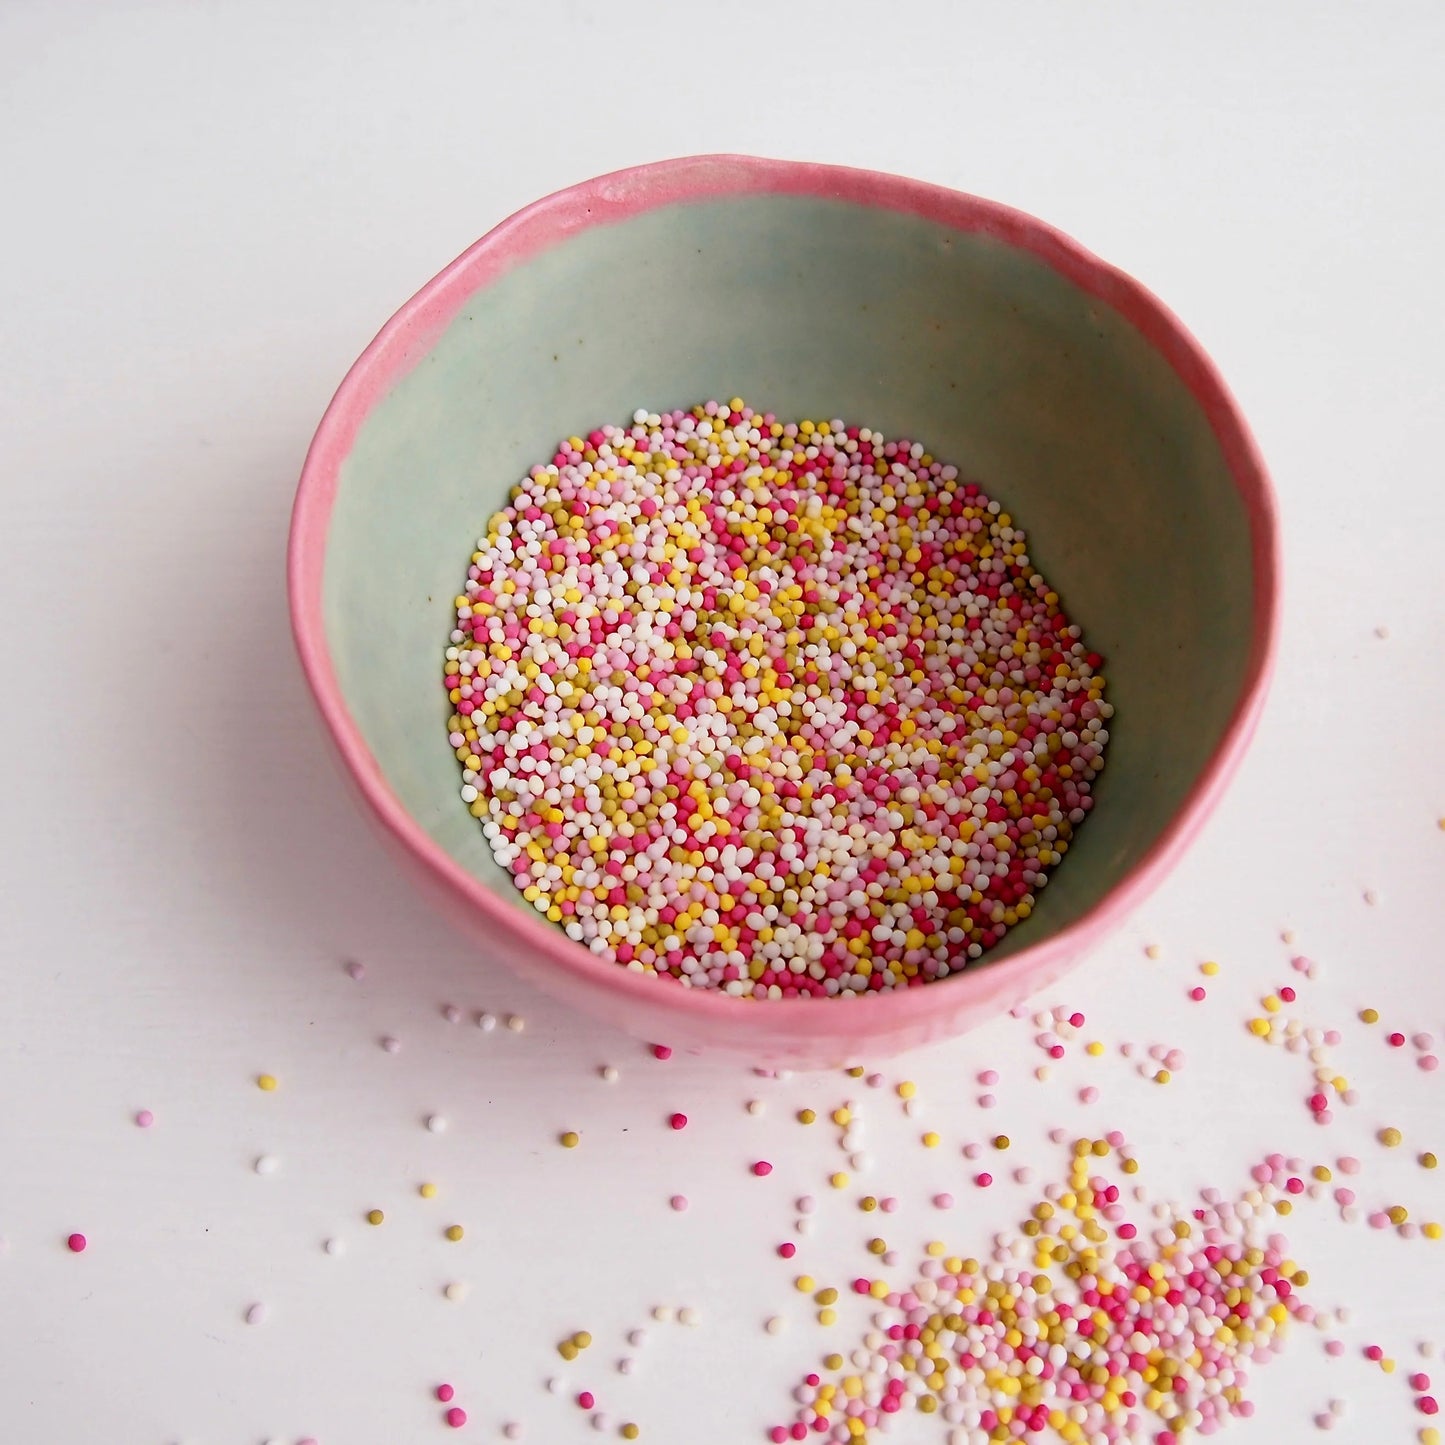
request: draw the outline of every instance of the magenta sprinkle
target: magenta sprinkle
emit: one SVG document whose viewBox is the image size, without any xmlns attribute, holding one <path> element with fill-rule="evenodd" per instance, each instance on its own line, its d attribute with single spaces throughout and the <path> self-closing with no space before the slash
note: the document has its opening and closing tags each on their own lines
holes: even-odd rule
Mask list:
<svg viewBox="0 0 1445 1445">
<path fill-rule="evenodd" d="M 651 1052 L 656 1059 L 665 1061 L 671 1058 L 673 1052 L 670 1046 L 658 1044 L 651 1045 Z"/>
<path fill-rule="evenodd" d="M 578 1406 L 583 1409 L 592 1409 L 595 1403 L 595 1398 L 592 1392 L 585 1390 L 579 1393 L 576 1398 Z"/>
<path fill-rule="evenodd" d="M 448 1403 L 453 1400 L 455 1393 L 454 1387 L 446 1383 L 437 1386 L 435 1393 L 439 1402 L 444 1403 Z"/>
<path fill-rule="evenodd" d="M 445 1412 L 445 1421 L 452 1428 L 460 1428 L 466 1424 L 468 1418 L 465 1410 L 459 1407 L 453 1407 Z"/>
<path fill-rule="evenodd" d="M 791 1242 L 784 1242 L 778 1246 L 777 1251 L 778 1255 L 784 1259 L 790 1259 L 794 1257 L 796 1253 L 796 1246 Z"/>
<path fill-rule="evenodd" d="M 670 1115 L 668 1122 L 673 1130 L 680 1130 L 686 1127 L 688 1120 L 687 1116 L 682 1113 L 674 1113 Z"/>
<path fill-rule="evenodd" d="M 154 1115 L 150 1109 L 142 1109 L 136 1113 L 134 1121 L 137 1126 L 143 1129 L 148 1129 L 154 1124 Z"/>
<path fill-rule="evenodd" d="M 755 1176 L 764 1177 L 770 1175 L 773 1169 L 773 1165 L 769 1162 L 765 1160 L 758 1160 L 752 1166 L 752 1172 Z"/>
<path fill-rule="evenodd" d="M 77 1232 L 68 1236 L 67 1245 L 70 1251 L 76 1253 L 83 1252 L 87 1247 L 88 1242 L 85 1235 Z"/>
</svg>

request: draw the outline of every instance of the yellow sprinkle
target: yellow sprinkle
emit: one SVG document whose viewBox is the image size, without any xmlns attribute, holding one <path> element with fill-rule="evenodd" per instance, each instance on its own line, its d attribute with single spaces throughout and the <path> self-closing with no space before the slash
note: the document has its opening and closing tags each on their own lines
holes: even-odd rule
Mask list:
<svg viewBox="0 0 1445 1445">
<path fill-rule="evenodd" d="M 847 1187 L 850 1181 L 849 1174 L 840 1171 L 831 1175 L 829 1181 L 831 1186 L 835 1189 L 841 1190 Z"/>
<path fill-rule="evenodd" d="M 437 1185 L 433 1183 L 427 1182 L 421 1184 L 418 1189 L 419 1196 L 425 1199 L 432 1199 L 437 1197 L 438 1191 Z"/>
<path fill-rule="evenodd" d="M 571 1338 L 571 1342 L 580 1350 L 588 1348 L 593 1343 L 593 1338 L 589 1331 L 577 1331 Z"/>
<path fill-rule="evenodd" d="M 1437 1159 L 1435 1153 L 1426 1151 L 1419 1156 L 1419 1164 L 1424 1168 L 1429 1169 L 1433 1169 L 1437 1167 Z"/>
<path fill-rule="evenodd" d="M 1281 1008 L 1281 1000 L 1275 995 L 1267 995 L 1261 1001 L 1262 1005 L 1266 1011 L 1271 1013 L 1276 1012 Z"/>
<path fill-rule="evenodd" d="M 878 1203 L 876 1197 L 869 1195 L 860 1199 L 859 1204 L 859 1208 L 865 1212 L 871 1212 L 877 1209 Z"/>
<path fill-rule="evenodd" d="M 1390 1208 L 1386 1211 L 1391 1223 L 1397 1226 L 1405 1223 L 1408 1217 L 1408 1213 L 1405 1207 L 1397 1205 Z"/>
<path fill-rule="evenodd" d="M 1367 1008 L 1360 1011 L 1359 1016 L 1360 1020 L 1367 1024 L 1373 1024 L 1379 1021 L 1379 1012 L 1373 1008 Z"/>
<path fill-rule="evenodd" d="M 1010 1146 L 1011 1141 L 1007 1135 L 1002 1135 L 995 1136 L 992 1142 L 995 1149 L 1000 1150 L 1007 1150 Z"/>
<path fill-rule="evenodd" d="M 379 1209 L 372 1209 L 365 1215 L 368 1224 L 375 1226 L 381 1225 L 384 1221 L 384 1213 Z"/>
<path fill-rule="evenodd" d="M 835 1324 L 837 1319 L 837 1314 L 835 1310 L 831 1308 L 822 1308 L 817 1313 L 817 1319 L 819 1324 L 823 1326 L 831 1326 Z"/>
<path fill-rule="evenodd" d="M 1421 1428 L 1419 1432 L 1419 1445 L 1441 1445 L 1441 1435 L 1439 1430 L 1434 1427 L 1427 1426 Z M 1445 820 L 1442 820 L 1442 826 L 1445 826 Z"/>
<path fill-rule="evenodd" d="M 811 1293 L 815 1287 L 815 1282 L 812 1276 L 806 1275 L 800 1275 L 794 1279 L 794 1286 L 799 1292 L 806 1293 Z"/>
<path fill-rule="evenodd" d="M 452 1225 L 447 1228 L 445 1232 L 446 1238 L 453 1242 L 459 1242 L 464 1236 L 464 1230 L 462 1226 L 458 1225 Z"/>
<path fill-rule="evenodd" d="M 1086 1046 L 1086 1053 L 1093 1057 L 1098 1057 L 1103 1055 L 1105 1051 L 1105 1046 L 1102 1041 L 1090 1041 Z"/>
<path fill-rule="evenodd" d="M 1170 1082 L 1171 1078 L 1170 1072 L 1166 1069 L 1159 1069 L 1154 1076 L 1154 1082 L 1161 1084 L 1166 1084 Z"/>
<path fill-rule="evenodd" d="M 1421 1231 L 1424 1236 L 1432 1240 L 1439 1240 L 1445 1232 L 1442 1227 L 1438 1222 L 1427 1222 L 1421 1226 Z"/>
<path fill-rule="evenodd" d="M 833 1111 L 831 1117 L 834 1124 L 844 1128 L 851 1120 L 851 1111 L 845 1107 L 841 1107 Z"/>
<path fill-rule="evenodd" d="M 559 1137 L 559 1142 L 565 1148 L 575 1148 L 580 1141 L 580 1137 L 578 1133 L 574 1131 L 568 1131 L 563 1133 Z"/>
<path fill-rule="evenodd" d="M 263 1091 L 275 1091 L 278 1087 L 278 1081 L 272 1074 L 264 1073 L 256 1077 L 256 1086 Z"/>
<path fill-rule="evenodd" d="M 1386 1147 L 1392 1148 L 1396 1147 L 1402 1142 L 1403 1136 L 1399 1128 L 1388 1127 L 1379 1131 L 1377 1136 L 1380 1143 Z"/>
<path fill-rule="evenodd" d="M 1214 961 L 1206 961 L 1200 964 L 1200 972 L 1206 976 L 1212 977 L 1217 975 L 1220 971 L 1220 965 Z"/>
<path fill-rule="evenodd" d="M 560 1343 L 557 1347 L 558 1353 L 564 1360 L 572 1361 L 577 1358 L 578 1351 L 576 1346 L 569 1339 Z"/>
<path fill-rule="evenodd" d="M 620 1432 L 621 1437 L 627 1440 L 635 1440 L 639 1438 L 640 1431 L 638 1426 L 634 1423 L 628 1422 L 621 1425 Z"/>
<path fill-rule="evenodd" d="M 804 1109 L 799 1111 L 797 1117 L 800 1123 L 807 1125 L 815 1122 L 816 1116 L 815 1112 L 811 1109 Z"/>
<path fill-rule="evenodd" d="M 898 1096 L 905 1100 L 911 1099 L 915 1097 L 917 1091 L 916 1086 L 912 1081 L 904 1081 L 897 1085 L 896 1091 Z"/>
<path fill-rule="evenodd" d="M 824 1306 L 835 1304 L 839 1295 L 836 1288 L 829 1287 L 818 1291 L 815 1295 L 815 1303 Z"/>
<path fill-rule="evenodd" d="M 1272 1027 L 1268 1020 L 1261 1018 L 1254 1018 L 1249 1021 L 1248 1025 L 1249 1031 L 1259 1037 L 1267 1037 L 1272 1031 Z"/>
<path fill-rule="evenodd" d="M 921 1137 L 921 1141 L 924 1147 L 932 1149 L 937 1147 L 941 1141 L 939 1134 L 933 1131 L 927 1131 Z"/>
<path fill-rule="evenodd" d="M 1379 1360 L 1379 1366 L 1382 1371 L 1388 1375 L 1394 1373 L 1396 1368 L 1396 1361 L 1391 1358 L 1387 1357 Z"/>
</svg>

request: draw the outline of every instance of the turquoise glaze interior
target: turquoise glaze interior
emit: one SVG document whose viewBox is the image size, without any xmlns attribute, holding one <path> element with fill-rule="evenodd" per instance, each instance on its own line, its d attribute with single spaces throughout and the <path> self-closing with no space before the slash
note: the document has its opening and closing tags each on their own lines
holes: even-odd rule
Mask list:
<svg viewBox="0 0 1445 1445">
<path fill-rule="evenodd" d="M 458 796 L 459 768 L 445 736 L 446 700 L 439 680 L 454 598 L 483 524 L 532 462 L 548 459 L 559 437 L 628 418 L 640 404 L 654 410 L 735 395 L 785 418 L 835 417 L 919 440 L 1001 500 L 1029 535 L 1029 551 L 1105 659 L 1116 715 L 1096 809 L 1028 920 L 989 956 L 995 960 L 1077 919 L 1137 862 L 1168 824 L 1222 734 L 1243 688 L 1253 603 L 1250 531 L 1241 500 L 1201 410 L 1171 369 L 1125 320 L 1034 258 L 986 236 L 960 234 L 919 218 L 820 199 L 756 196 L 675 205 L 570 237 L 475 295 L 429 352 L 368 416 L 342 469 L 324 569 L 325 625 L 338 680 L 361 732 L 395 793 L 436 843 L 464 867 L 525 908 Z"/>
</svg>

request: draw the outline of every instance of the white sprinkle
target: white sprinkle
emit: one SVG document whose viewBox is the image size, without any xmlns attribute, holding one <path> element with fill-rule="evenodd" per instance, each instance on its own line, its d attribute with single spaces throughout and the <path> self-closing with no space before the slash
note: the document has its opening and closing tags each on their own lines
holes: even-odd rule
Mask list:
<svg viewBox="0 0 1445 1445">
<path fill-rule="evenodd" d="M 444 1116 L 433 1114 L 426 1117 L 425 1126 L 429 1132 L 439 1134 L 445 1132 L 448 1126 L 448 1122 Z"/>
<path fill-rule="evenodd" d="M 496 1016 L 488 1012 L 482 1012 L 478 1014 L 477 1025 L 483 1032 L 490 1032 L 495 1029 L 497 1022 Z"/>
<path fill-rule="evenodd" d="M 523 1426 L 517 1422 L 507 1422 L 503 1427 L 503 1434 L 506 1439 L 511 1440 L 520 1440 L 523 1436 Z"/>
<path fill-rule="evenodd" d="M 670 1322 L 674 1316 L 673 1308 L 664 1304 L 653 1307 L 652 1316 L 657 1322 Z"/>
<path fill-rule="evenodd" d="M 345 1253 L 346 1246 L 344 1241 L 339 1238 L 333 1237 L 327 1239 L 324 1243 L 325 1252 L 329 1255 L 335 1257 L 340 1256 Z"/>
<path fill-rule="evenodd" d="M 268 1315 L 267 1307 L 261 1303 L 254 1303 L 245 1311 L 245 1322 L 249 1325 L 258 1325 L 264 1323 Z"/>
<path fill-rule="evenodd" d="M 1390 635 L 1390 628 L 1386 625 L 1379 625 L 1374 630 L 1374 635 L 1379 639 L 1387 639 Z"/>
<path fill-rule="evenodd" d="M 1379 902 L 1378 895 L 1374 889 L 1366 889 L 1363 894 L 1363 900 L 1367 905 L 1373 906 Z"/>
<path fill-rule="evenodd" d="M 400 1041 L 393 1036 L 387 1035 L 381 1038 L 379 1042 L 382 1049 L 387 1052 L 393 1054 L 398 1052 L 401 1047 Z"/>
<path fill-rule="evenodd" d="M 544 1383 L 547 1392 L 553 1395 L 559 1395 L 563 1389 L 563 1382 L 560 1378 L 553 1376 L 546 1379 Z"/>
<path fill-rule="evenodd" d="M 647 1341 L 647 1331 L 641 1327 L 632 1329 L 626 1336 L 628 1344 L 634 1348 L 641 1348 Z M 656 1310 L 653 1315 L 656 1317 Z"/>
<path fill-rule="evenodd" d="M 748 1101 L 746 1107 L 748 1114 L 756 1116 L 765 1113 L 765 1105 L 762 1100 L 754 1098 Z"/>
<path fill-rule="evenodd" d="M 443 1007 L 442 1012 L 443 1017 L 448 1023 L 455 1024 L 459 1022 L 462 1016 L 460 1009 L 454 1005 L 448 1004 Z"/>
<path fill-rule="evenodd" d="M 253 1166 L 255 1174 L 266 1176 L 276 1173 L 280 1166 L 280 1160 L 274 1155 L 266 1154 L 255 1159 Z"/>
<path fill-rule="evenodd" d="M 591 1417 L 590 1423 L 595 1430 L 600 1431 L 606 1431 L 610 1423 L 610 1418 L 603 1412 L 596 1412 Z"/>
<path fill-rule="evenodd" d="M 459 1302 L 466 1298 L 468 1292 L 468 1286 L 463 1282 L 455 1281 L 447 1284 L 444 1288 L 443 1293 L 446 1299 L 453 1302 Z"/>
<path fill-rule="evenodd" d="M 604 1081 L 611 1083 L 616 1082 L 620 1076 L 619 1071 L 616 1067 L 609 1064 L 604 1066 L 599 1070 L 600 1076 Z"/>
<path fill-rule="evenodd" d="M 684 1306 L 677 1311 L 677 1321 L 684 1326 L 695 1326 L 700 1323 L 701 1317 L 698 1310 L 690 1306 Z"/>
<path fill-rule="evenodd" d="M 765 1322 L 764 1328 L 768 1334 L 776 1336 L 782 1333 L 786 1327 L 786 1321 L 783 1317 L 774 1315 L 768 1318 Z"/>
<path fill-rule="evenodd" d="M 635 1362 L 633 1358 L 629 1356 L 620 1358 L 617 1363 L 617 1369 L 620 1374 L 629 1375 L 633 1373 L 635 1366 Z"/>
<path fill-rule="evenodd" d="M 1145 947 L 1144 952 L 1147 957 L 1152 960 L 1158 960 L 1162 955 L 1162 949 L 1160 945 L 1151 943 Z"/>
</svg>

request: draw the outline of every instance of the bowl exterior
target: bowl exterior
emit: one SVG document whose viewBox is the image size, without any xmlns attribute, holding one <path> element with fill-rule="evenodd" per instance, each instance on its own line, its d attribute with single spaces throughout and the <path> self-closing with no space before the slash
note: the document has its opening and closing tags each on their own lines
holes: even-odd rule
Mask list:
<svg viewBox="0 0 1445 1445">
<path fill-rule="evenodd" d="M 304 671 L 348 777 L 411 872 L 478 944 L 546 991 L 640 1038 L 688 1050 L 727 1049 L 768 1067 L 821 1068 L 874 1059 L 959 1034 L 1047 986 L 1117 926 L 1168 874 L 1223 792 L 1253 733 L 1271 672 L 1278 611 L 1278 541 L 1272 494 L 1262 460 L 1222 380 L 1183 325 L 1144 288 L 1043 223 L 994 203 L 901 178 L 839 168 L 724 156 L 665 162 L 590 181 L 537 203 L 496 228 L 403 307 L 352 368 L 323 419 L 304 465 L 293 518 L 287 571 L 293 630 Z M 468 296 L 489 284 L 512 259 L 605 220 L 683 201 L 759 193 L 838 196 L 858 204 L 924 215 L 995 236 L 1042 259 L 1085 292 L 1114 306 L 1162 354 L 1188 388 L 1216 435 L 1250 519 L 1254 591 L 1249 659 L 1237 706 L 1207 765 L 1149 854 L 1076 921 L 1003 959 L 966 970 L 940 984 L 847 1000 L 739 1000 L 602 964 L 550 924 L 497 895 L 439 848 L 401 804 L 358 730 L 332 664 L 321 603 L 331 512 L 343 463 L 364 421 L 393 385 L 427 350 Z"/>
</svg>

